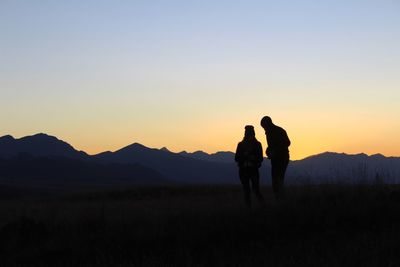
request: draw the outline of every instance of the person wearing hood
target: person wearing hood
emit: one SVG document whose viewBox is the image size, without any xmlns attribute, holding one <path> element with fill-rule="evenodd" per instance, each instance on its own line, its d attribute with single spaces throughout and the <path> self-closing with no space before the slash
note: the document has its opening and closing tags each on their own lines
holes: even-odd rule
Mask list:
<svg viewBox="0 0 400 267">
<path fill-rule="evenodd" d="M 245 132 L 244 137 L 242 141 L 238 143 L 235 156 L 235 161 L 237 162 L 239 170 L 239 177 L 243 187 L 244 198 L 246 206 L 250 208 L 251 206 L 250 183 L 253 192 L 262 206 L 264 204 L 264 200 L 262 195 L 260 191 L 259 182 L 259 169 L 263 160 L 263 156 L 262 147 L 261 143 L 256 139 L 255 134 L 254 127 L 248 124 L 245 128 Z"/>
</svg>

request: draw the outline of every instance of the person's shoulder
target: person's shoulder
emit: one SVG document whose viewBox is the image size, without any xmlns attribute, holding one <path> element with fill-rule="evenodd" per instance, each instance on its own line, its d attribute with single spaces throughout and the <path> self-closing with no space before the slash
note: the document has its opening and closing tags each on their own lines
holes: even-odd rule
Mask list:
<svg viewBox="0 0 400 267">
<path fill-rule="evenodd" d="M 286 130 L 279 126 L 275 126 L 277 131 L 283 132 L 286 133 Z"/>
<path fill-rule="evenodd" d="M 262 149 L 262 147 L 263 147 L 261 142 L 257 141 L 257 144 L 256 145 L 258 149 Z"/>
</svg>

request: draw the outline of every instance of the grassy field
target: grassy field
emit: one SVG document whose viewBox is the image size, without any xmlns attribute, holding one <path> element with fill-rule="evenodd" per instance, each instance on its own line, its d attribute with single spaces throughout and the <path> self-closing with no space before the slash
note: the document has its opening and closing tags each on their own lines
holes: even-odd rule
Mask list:
<svg viewBox="0 0 400 267">
<path fill-rule="evenodd" d="M 265 207 L 254 206 L 253 210 L 246 209 L 243 204 L 241 188 L 237 186 L 166 187 L 133 188 L 105 191 L 72 193 L 55 196 L 20 198 L 3 197 L 0 203 L 0 266 L 400 266 L 400 187 L 396 186 L 319 186 L 288 187 L 286 201 L 277 203 L 273 198 L 269 186 L 262 189 L 267 202 Z"/>
</svg>

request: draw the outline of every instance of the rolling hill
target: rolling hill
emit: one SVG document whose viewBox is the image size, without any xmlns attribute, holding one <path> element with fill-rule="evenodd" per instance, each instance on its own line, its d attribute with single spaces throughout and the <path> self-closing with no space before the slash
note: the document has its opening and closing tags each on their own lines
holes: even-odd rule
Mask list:
<svg viewBox="0 0 400 267">
<path fill-rule="evenodd" d="M 114 152 L 105 152 L 95 155 L 89 155 L 82 151 L 77 150 L 67 143 L 45 133 L 16 139 L 9 135 L 0 137 L 0 156 L 1 162 L 0 181 L 14 181 L 39 180 L 44 177 L 50 182 L 60 179 L 64 181 L 85 181 L 89 181 L 93 184 L 124 183 L 149 184 L 164 182 L 170 182 L 184 184 L 234 184 L 239 182 L 236 165 L 234 161 L 234 152 L 219 152 L 211 154 L 200 151 L 192 153 L 184 152 L 174 153 L 165 148 L 160 149 L 150 148 L 138 143 L 133 143 Z M 378 154 L 369 156 L 365 154 L 350 155 L 342 153 L 325 152 L 321 154 L 311 156 L 301 160 L 291 161 L 287 174 L 287 183 L 300 184 L 311 183 L 315 184 L 332 183 L 373 183 L 377 182 L 398 183 L 400 176 L 400 157 L 388 157 Z M 261 169 L 262 183 L 270 184 L 270 164 L 269 160 L 265 160 Z"/>
</svg>

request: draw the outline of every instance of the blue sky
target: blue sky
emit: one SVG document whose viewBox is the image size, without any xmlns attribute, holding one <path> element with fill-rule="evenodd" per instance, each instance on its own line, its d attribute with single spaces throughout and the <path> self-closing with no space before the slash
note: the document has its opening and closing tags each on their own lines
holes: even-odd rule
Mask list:
<svg viewBox="0 0 400 267">
<path fill-rule="evenodd" d="M 399 133 L 400 63 L 400 3 L 396 1 L 120 1 L 3 1 L 0 5 L 0 115 L 1 125 L 0 134 L 11 134 L 18 137 L 39 132 L 53 134 L 90 153 L 111 150 L 136 141 L 155 147 L 167 146 L 174 151 L 185 149 L 191 151 L 200 149 L 210 152 L 221 150 L 233 150 L 243 134 L 244 124 L 258 124 L 262 115 L 271 115 L 276 122 L 286 128 L 293 140 L 292 155 L 297 158 L 327 150 L 352 153 L 361 152 L 400 155 Z M 265 143 L 262 129 L 257 129 L 258 138 Z"/>
</svg>

